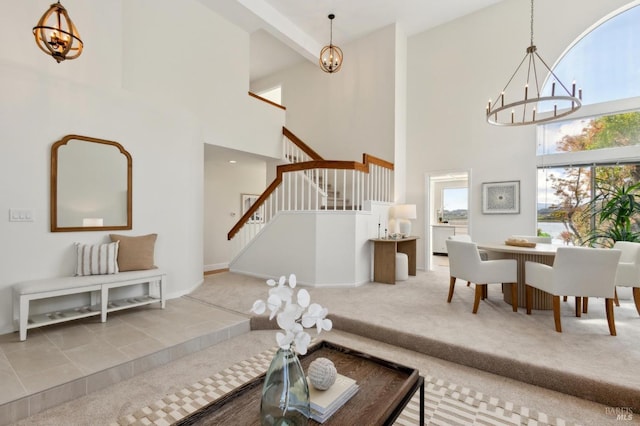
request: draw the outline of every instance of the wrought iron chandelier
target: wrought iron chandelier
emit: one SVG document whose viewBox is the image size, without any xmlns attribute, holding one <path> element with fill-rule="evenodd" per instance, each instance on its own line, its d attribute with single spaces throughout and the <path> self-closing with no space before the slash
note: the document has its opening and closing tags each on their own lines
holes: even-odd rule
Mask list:
<svg viewBox="0 0 640 426">
<path fill-rule="evenodd" d="M 42 51 L 51 56 L 59 63 L 65 60 L 69 60 L 77 58 L 82 53 L 83 47 L 83 43 L 76 28 L 65 9 L 59 1 L 51 5 L 49 9 L 45 12 L 33 29 L 33 33 L 37 44 Z"/>
<path fill-rule="evenodd" d="M 525 125 L 550 121 L 566 116 L 576 111 L 581 107 L 582 89 L 578 89 L 578 96 L 576 96 L 576 82 L 572 82 L 571 91 L 564 85 L 538 53 L 533 41 L 534 0 L 531 0 L 531 34 L 530 45 L 527 49 L 524 57 L 502 91 L 497 97 L 494 104 L 490 98 L 486 107 L 486 117 L 488 123 L 501 126 L 514 126 Z M 523 89 L 516 89 L 524 91 L 524 98 L 516 101 L 505 103 L 505 95 L 514 94 L 508 92 L 509 85 L 520 72 L 521 68 L 526 72 L 525 84 Z M 553 78 L 550 96 L 541 96 L 538 78 L 539 69 Z M 522 65 L 527 61 L 528 65 L 525 71 Z"/>
<path fill-rule="evenodd" d="M 322 70 L 328 73 L 334 73 L 340 70 L 343 60 L 343 52 L 339 47 L 332 44 L 332 23 L 335 16 L 334 14 L 329 14 L 328 17 L 331 23 L 330 44 L 322 49 L 320 53 L 319 64 Z"/>
</svg>

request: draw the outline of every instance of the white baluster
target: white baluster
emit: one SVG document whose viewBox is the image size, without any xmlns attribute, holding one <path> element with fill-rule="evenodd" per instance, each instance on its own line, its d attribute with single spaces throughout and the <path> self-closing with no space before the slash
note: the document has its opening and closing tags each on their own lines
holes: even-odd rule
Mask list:
<svg viewBox="0 0 640 426">
<path fill-rule="evenodd" d="M 338 193 L 340 190 L 340 183 L 337 169 L 334 169 L 332 185 L 333 191 L 334 206 L 333 209 L 334 211 L 338 210 Z"/>
<path fill-rule="evenodd" d="M 312 188 L 313 172 L 312 170 L 308 171 L 310 172 L 308 182 L 308 203 L 307 210 L 312 210 L 311 207 Z"/>
<path fill-rule="evenodd" d="M 343 169 L 342 176 L 343 183 L 342 200 L 342 211 L 346 210 L 346 203 L 347 199 L 346 184 L 347 184 L 346 179 L 346 169 Z"/>
</svg>

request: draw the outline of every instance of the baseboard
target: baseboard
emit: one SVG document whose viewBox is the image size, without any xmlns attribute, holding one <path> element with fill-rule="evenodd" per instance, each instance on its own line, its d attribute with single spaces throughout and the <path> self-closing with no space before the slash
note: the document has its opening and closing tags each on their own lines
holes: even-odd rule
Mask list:
<svg viewBox="0 0 640 426">
<path fill-rule="evenodd" d="M 223 268 L 225 269 L 219 269 L 206 271 L 204 272 L 204 276 L 212 275 L 225 272 L 229 272 L 229 269 L 227 268 Z"/>
<path fill-rule="evenodd" d="M 205 274 L 208 272 L 212 271 L 227 270 L 229 269 L 229 263 L 227 262 L 225 263 L 218 263 L 214 264 L 204 265 L 203 270 Z"/>
</svg>

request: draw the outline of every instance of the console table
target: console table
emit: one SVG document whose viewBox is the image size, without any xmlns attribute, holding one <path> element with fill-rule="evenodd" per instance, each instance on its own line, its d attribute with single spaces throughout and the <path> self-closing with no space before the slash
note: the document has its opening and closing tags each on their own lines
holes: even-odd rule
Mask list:
<svg viewBox="0 0 640 426">
<path fill-rule="evenodd" d="M 303 369 L 307 372 L 310 362 L 319 357 L 331 359 L 339 373 L 356 380 L 359 386 L 358 392 L 335 413 L 323 423 L 324 426 L 361 424 L 376 425 L 392 425 L 416 392 L 420 390 L 420 425 L 424 425 L 424 380 L 417 369 L 400 365 L 326 341 L 322 341 L 310 347 L 308 353 L 300 358 Z M 225 424 L 250 425 L 260 425 L 260 411 L 261 391 L 265 374 L 233 390 L 226 395 L 175 423 L 176 426 Z M 310 419 L 309 425 L 320 424 Z"/>
<path fill-rule="evenodd" d="M 411 237 L 401 238 L 403 239 L 383 238 L 370 239 L 374 244 L 374 281 L 380 283 L 395 284 L 396 270 L 396 253 L 398 252 L 407 254 L 408 258 L 408 271 L 409 275 L 416 276 L 416 242 L 418 237 Z"/>
</svg>

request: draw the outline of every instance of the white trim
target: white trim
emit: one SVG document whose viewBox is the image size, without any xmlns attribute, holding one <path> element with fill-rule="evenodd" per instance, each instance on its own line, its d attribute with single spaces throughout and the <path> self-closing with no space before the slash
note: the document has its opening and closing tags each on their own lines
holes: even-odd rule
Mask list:
<svg viewBox="0 0 640 426">
<path fill-rule="evenodd" d="M 571 152 L 562 152 L 550 154 L 536 155 L 536 167 L 542 168 L 571 165 L 584 165 L 602 162 L 614 163 L 619 161 L 620 162 L 640 161 L 640 145 L 634 146 L 605 148 L 594 150 Z M 582 108 L 568 119 L 559 121 L 554 123 L 568 123 L 578 120 L 588 118 L 594 118 L 619 114 L 627 112 L 640 110 L 640 97 L 629 98 L 587 105 Z M 545 143 L 543 139 L 545 124 L 537 126 L 536 144 Z"/>
<path fill-rule="evenodd" d="M 538 168 L 590 165 L 598 163 L 618 163 L 640 161 L 640 145 L 632 146 L 610 148 L 606 148 L 595 150 L 559 153 L 537 156 L 536 160 L 536 164 Z"/>
<path fill-rule="evenodd" d="M 223 262 L 225 263 L 220 263 L 214 264 L 204 265 L 203 271 L 206 272 L 220 270 L 229 268 L 229 262 Z"/>
</svg>

